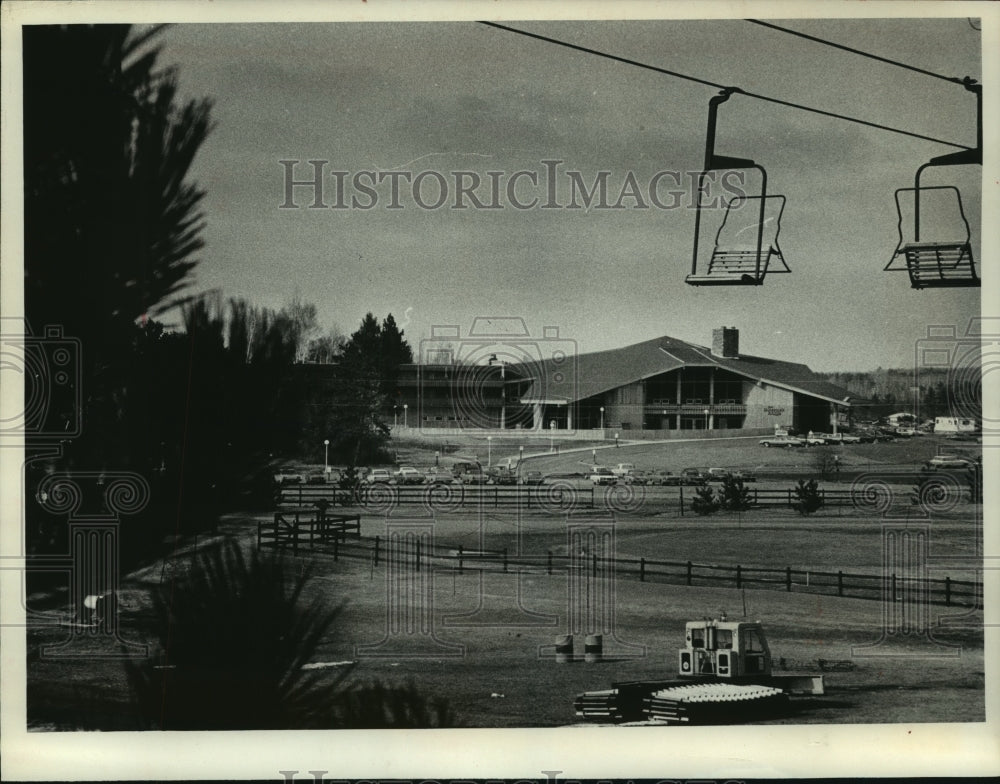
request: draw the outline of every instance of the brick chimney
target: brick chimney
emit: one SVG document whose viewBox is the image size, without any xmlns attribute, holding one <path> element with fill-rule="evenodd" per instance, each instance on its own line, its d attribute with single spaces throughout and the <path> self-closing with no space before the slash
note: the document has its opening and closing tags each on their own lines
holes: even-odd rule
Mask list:
<svg viewBox="0 0 1000 784">
<path fill-rule="evenodd" d="M 739 330 L 735 327 L 722 327 L 713 330 L 712 353 L 713 355 L 726 358 L 737 358 L 739 355 Z"/>
</svg>

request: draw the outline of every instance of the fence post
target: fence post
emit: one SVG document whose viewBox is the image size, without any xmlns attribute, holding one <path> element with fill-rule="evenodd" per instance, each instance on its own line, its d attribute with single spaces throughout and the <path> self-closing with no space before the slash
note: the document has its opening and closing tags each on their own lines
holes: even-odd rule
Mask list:
<svg viewBox="0 0 1000 784">
<path fill-rule="evenodd" d="M 791 593 L 792 588 L 791 571 L 791 567 L 786 567 L 786 574 L 785 578 L 786 586 L 786 591 Z"/>
<path fill-rule="evenodd" d="M 755 486 L 754 491 L 754 504 L 757 505 L 758 503 L 758 490 Z"/>
<path fill-rule="evenodd" d="M 950 577 L 946 575 L 945 580 L 945 604 L 950 607 L 951 604 L 951 584 Z"/>
<path fill-rule="evenodd" d="M 498 507 L 498 503 L 499 487 L 495 485 L 494 490 L 494 507 L 496 508 Z"/>
<path fill-rule="evenodd" d="M 375 539 L 374 552 L 374 565 L 379 565 L 380 547 L 380 536 L 376 535 Z"/>
<path fill-rule="evenodd" d="M 595 579 L 597 576 L 597 556 L 595 552 L 592 556 L 592 575 Z"/>
<path fill-rule="evenodd" d="M 736 586 L 738 589 L 742 587 L 742 583 L 741 566 L 737 564 L 736 569 Z"/>
<path fill-rule="evenodd" d="M 548 575 L 551 575 L 553 570 L 553 557 L 550 549 L 547 553 L 547 571 Z"/>
<path fill-rule="evenodd" d="M 692 562 L 687 560 L 686 567 L 686 585 L 691 586 L 692 582 Z"/>
<path fill-rule="evenodd" d="M 415 562 L 415 571 L 420 572 L 421 552 L 421 543 L 418 538 L 415 543 L 416 547 L 415 548 Z"/>
<path fill-rule="evenodd" d="M 894 603 L 896 600 L 896 576 L 894 572 L 891 576 L 891 599 Z"/>
<path fill-rule="evenodd" d="M 508 552 L 507 548 L 503 548 L 503 572 L 506 573 L 508 572 Z"/>
<path fill-rule="evenodd" d="M 788 490 L 787 491 L 787 498 L 788 506 L 791 507 L 793 506 L 792 497 L 792 490 L 790 489 Z"/>
<path fill-rule="evenodd" d="M 684 515 L 684 500 L 683 485 L 679 485 L 679 496 L 680 516 L 683 517 Z"/>
<path fill-rule="evenodd" d="M 336 562 L 339 558 L 339 545 L 340 537 L 335 535 L 334 538 L 333 555 Z"/>
<path fill-rule="evenodd" d="M 645 558 L 641 556 L 640 561 L 640 581 L 644 583 L 645 575 Z"/>
<path fill-rule="evenodd" d="M 459 545 L 458 552 L 458 569 L 459 573 L 463 573 L 463 549 L 462 545 Z"/>
<path fill-rule="evenodd" d="M 841 597 L 843 596 L 843 572 L 838 570 L 838 596 Z"/>
</svg>

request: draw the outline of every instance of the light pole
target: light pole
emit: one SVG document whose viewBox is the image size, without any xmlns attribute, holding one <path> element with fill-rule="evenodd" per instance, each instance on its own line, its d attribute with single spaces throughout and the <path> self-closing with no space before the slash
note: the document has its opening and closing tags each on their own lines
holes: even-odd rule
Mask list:
<svg viewBox="0 0 1000 784">
<path fill-rule="evenodd" d="M 519 445 L 519 467 L 523 460 L 523 456 L 524 448 L 522 444 L 520 447 Z"/>
<path fill-rule="evenodd" d="M 600 429 L 602 429 L 603 431 L 604 425 L 604 413 L 605 409 L 602 405 L 600 408 Z"/>
<path fill-rule="evenodd" d="M 705 416 L 705 429 L 708 430 L 709 428 L 709 408 L 704 408 L 703 412 Z"/>
<path fill-rule="evenodd" d="M 328 475 L 330 472 L 328 456 L 329 439 L 324 439 L 324 474 Z"/>
<path fill-rule="evenodd" d="M 398 423 L 398 406 L 394 405 L 393 409 L 394 417 L 394 431 L 397 427 Z"/>
<path fill-rule="evenodd" d="M 403 406 L 404 412 L 404 421 L 403 425 L 404 429 L 407 429 L 408 425 L 407 424 L 407 420 L 408 404 L 404 404 Z"/>
<path fill-rule="evenodd" d="M 488 449 L 488 467 L 491 467 L 491 455 L 492 437 L 487 435 Z"/>
<path fill-rule="evenodd" d="M 619 433 L 615 433 L 615 447 L 618 448 L 619 446 Z"/>
<path fill-rule="evenodd" d="M 592 450 L 592 464 L 596 465 L 596 448 Z"/>
<path fill-rule="evenodd" d="M 556 425 L 556 420 L 550 420 L 550 452 L 554 452 L 554 432 Z"/>
</svg>

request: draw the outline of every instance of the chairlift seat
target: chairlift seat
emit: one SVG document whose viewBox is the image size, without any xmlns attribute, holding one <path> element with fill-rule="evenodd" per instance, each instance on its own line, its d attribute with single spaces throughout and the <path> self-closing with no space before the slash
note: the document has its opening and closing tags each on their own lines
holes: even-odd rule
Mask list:
<svg viewBox="0 0 1000 784">
<path fill-rule="evenodd" d="M 976 287 L 981 284 L 976 272 L 970 242 L 921 242 L 901 244 L 896 254 L 904 254 L 912 288 L 917 289 L 940 287 Z"/>
<path fill-rule="evenodd" d="M 706 273 L 699 275 L 688 275 L 685 280 L 689 285 L 762 285 L 772 255 L 783 261 L 780 251 L 772 247 L 761 248 L 759 266 L 757 247 L 745 248 L 714 248 Z"/>
</svg>

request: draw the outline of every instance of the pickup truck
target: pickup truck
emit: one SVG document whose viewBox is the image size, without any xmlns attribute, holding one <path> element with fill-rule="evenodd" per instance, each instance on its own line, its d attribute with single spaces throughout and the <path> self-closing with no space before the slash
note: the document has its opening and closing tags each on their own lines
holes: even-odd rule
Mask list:
<svg viewBox="0 0 1000 784">
<path fill-rule="evenodd" d="M 612 485 L 617 483 L 618 478 L 610 469 L 604 468 L 595 468 L 588 479 L 595 485 Z"/>
<path fill-rule="evenodd" d="M 378 483 L 383 484 L 389 484 L 394 479 L 387 469 L 373 469 L 364 477 L 363 481 L 368 484 L 374 484 Z"/>
<path fill-rule="evenodd" d="M 610 470 L 614 475 L 620 477 L 624 477 L 635 471 L 635 465 L 632 463 L 620 463 Z"/>
</svg>

